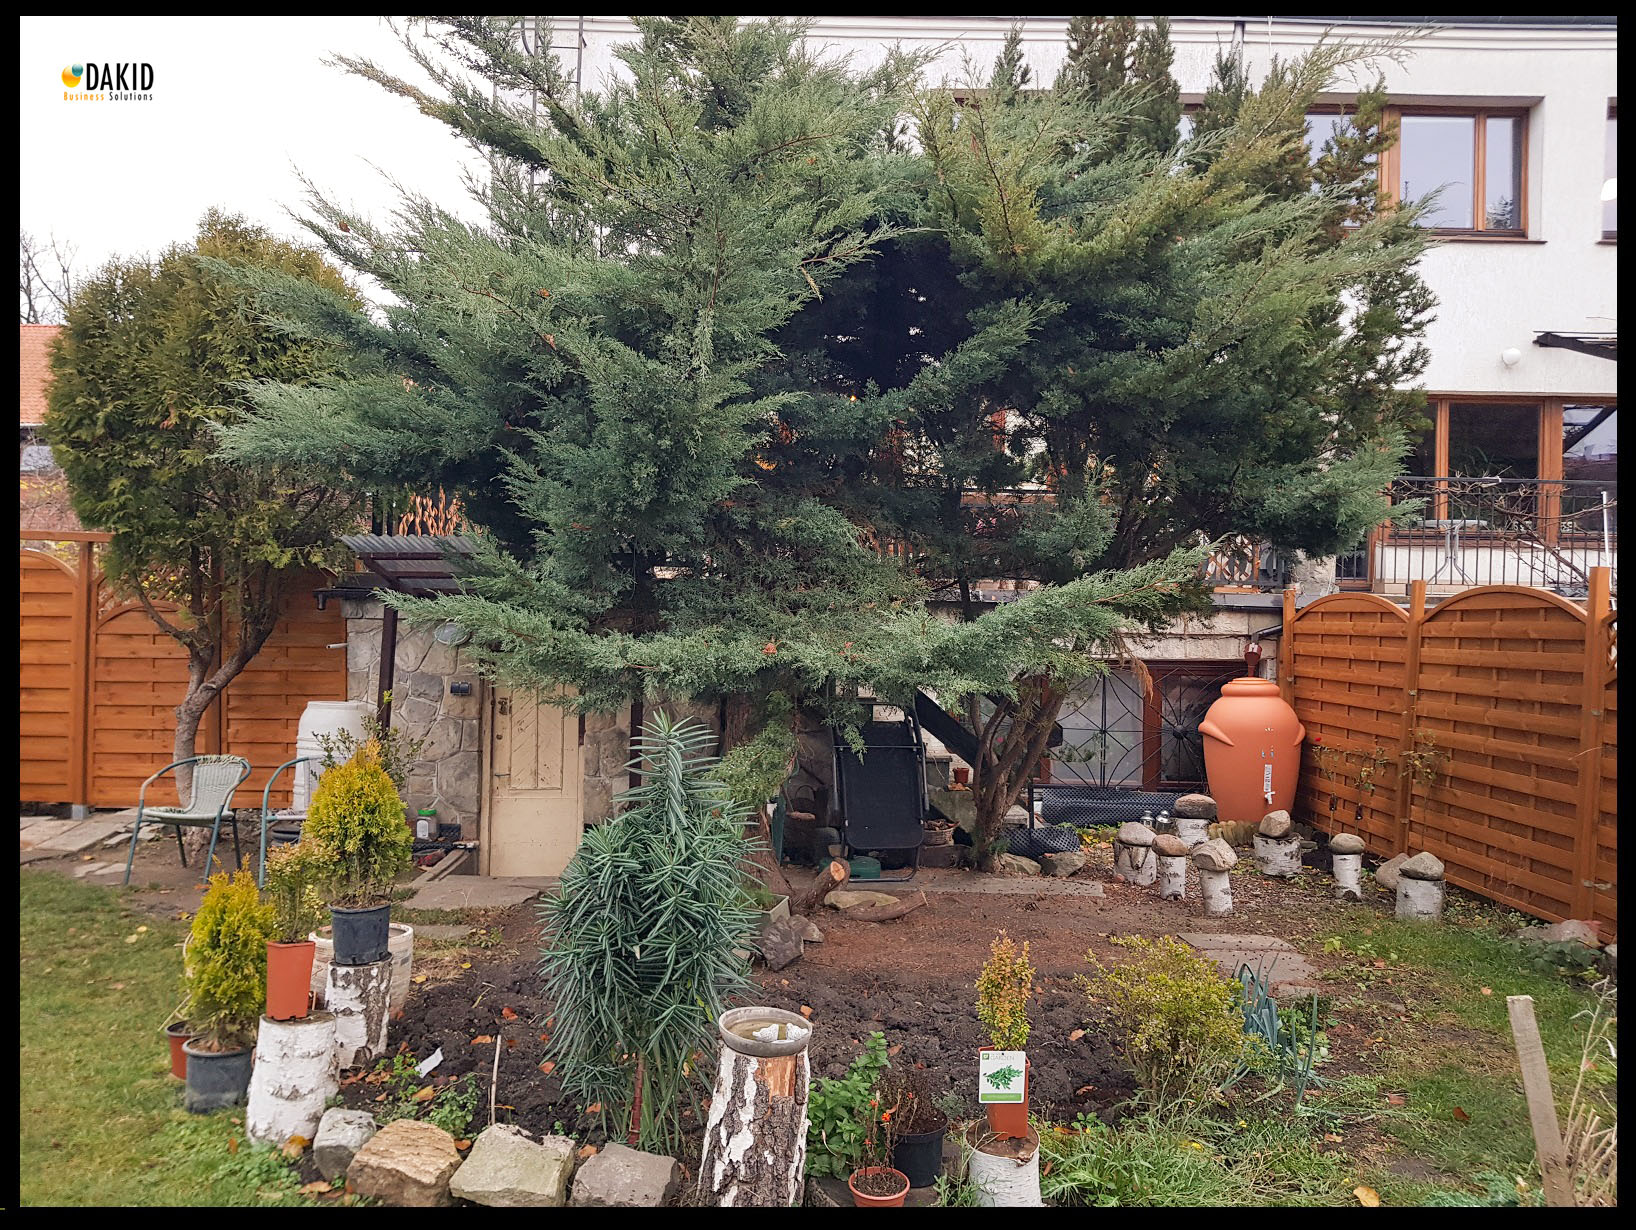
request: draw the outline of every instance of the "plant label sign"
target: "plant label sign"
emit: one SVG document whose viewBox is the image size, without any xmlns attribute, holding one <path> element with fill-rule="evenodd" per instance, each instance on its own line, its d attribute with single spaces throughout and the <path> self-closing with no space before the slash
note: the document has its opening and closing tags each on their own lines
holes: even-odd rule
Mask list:
<svg viewBox="0 0 1636 1230">
<path fill-rule="evenodd" d="M 1024 1099 L 1024 1076 L 1027 1054 L 1023 1051 L 984 1050 L 980 1053 L 979 1076 L 979 1100 L 980 1104 L 997 1103 L 1021 1103 Z"/>
</svg>

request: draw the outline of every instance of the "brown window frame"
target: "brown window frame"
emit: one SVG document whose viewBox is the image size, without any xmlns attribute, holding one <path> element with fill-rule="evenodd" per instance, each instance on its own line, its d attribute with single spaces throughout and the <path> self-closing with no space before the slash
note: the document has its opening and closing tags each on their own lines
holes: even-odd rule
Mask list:
<svg viewBox="0 0 1636 1230">
<path fill-rule="evenodd" d="M 1432 233 L 1451 237 L 1496 240 L 1526 240 L 1530 234 L 1529 200 L 1531 189 L 1529 177 L 1530 135 L 1530 108 L 1525 106 L 1405 106 L 1386 107 L 1384 121 L 1397 129 L 1397 138 L 1383 156 L 1381 187 L 1383 198 L 1390 203 L 1401 199 L 1401 120 L 1406 117 L 1427 116 L 1471 117 L 1474 121 L 1473 199 L 1473 227 L 1429 227 Z M 1521 122 L 1521 146 L 1518 175 L 1519 227 L 1498 230 L 1486 228 L 1486 121 L 1490 118 L 1512 118 Z"/>
</svg>

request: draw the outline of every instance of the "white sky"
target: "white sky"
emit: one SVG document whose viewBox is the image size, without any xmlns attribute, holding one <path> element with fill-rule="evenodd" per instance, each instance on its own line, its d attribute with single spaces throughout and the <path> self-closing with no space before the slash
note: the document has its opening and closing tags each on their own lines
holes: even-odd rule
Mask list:
<svg viewBox="0 0 1636 1230">
<path fill-rule="evenodd" d="M 383 221 L 399 198 L 382 171 L 467 217 L 478 216 L 461 183 L 461 168 L 473 160 L 467 147 L 404 100 L 320 61 L 337 53 L 363 56 L 414 80 L 415 67 L 380 17 L 23 17 L 20 22 L 20 225 L 41 240 L 51 235 L 78 246 L 77 270 L 89 274 L 113 255 L 150 254 L 193 237 L 199 217 L 215 204 L 292 238 L 306 235 L 285 210 L 303 206 L 299 169 L 328 196 Z M 153 101 L 68 103 L 60 75 L 66 64 L 148 61 L 154 66 Z"/>
</svg>

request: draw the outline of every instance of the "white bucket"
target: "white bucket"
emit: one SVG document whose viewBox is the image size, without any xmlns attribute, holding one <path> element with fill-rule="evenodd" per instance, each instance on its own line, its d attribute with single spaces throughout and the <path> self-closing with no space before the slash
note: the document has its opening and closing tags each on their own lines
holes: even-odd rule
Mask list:
<svg viewBox="0 0 1636 1230">
<path fill-rule="evenodd" d="M 334 736 L 344 731 L 361 740 L 364 736 L 364 721 L 374 710 L 374 705 L 363 701 L 310 701 L 306 706 L 299 720 L 295 753 L 296 757 L 322 757 L 324 750 L 317 736 L 323 735 Z M 292 771 L 292 808 L 303 813 L 308 807 L 321 767 L 318 763 L 297 764 Z"/>
<path fill-rule="evenodd" d="M 391 922 L 389 926 L 389 956 L 392 966 L 390 989 L 389 1015 L 394 1015 L 404 1008 L 411 983 L 414 935 L 412 925 Z M 316 946 L 311 985 L 315 1008 L 327 1007 L 328 969 L 332 962 L 333 944 L 327 927 L 309 934 Z"/>
</svg>

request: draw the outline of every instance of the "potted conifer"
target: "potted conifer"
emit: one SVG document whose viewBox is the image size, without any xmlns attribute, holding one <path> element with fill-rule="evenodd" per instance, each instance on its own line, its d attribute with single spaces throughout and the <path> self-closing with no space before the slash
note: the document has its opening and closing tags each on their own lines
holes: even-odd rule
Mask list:
<svg viewBox="0 0 1636 1230">
<path fill-rule="evenodd" d="M 382 763 L 378 742 L 369 739 L 347 762 L 327 770 L 319 781 L 303 827 L 303 836 L 328 864 L 333 948 L 332 962 L 341 966 L 375 964 L 389 957 L 390 896 L 398 876 L 411 867 L 413 840 L 402 799 Z"/>
<path fill-rule="evenodd" d="M 991 1046 L 981 1048 L 979 1074 L 979 1100 L 985 1107 L 991 1132 L 1000 1139 L 1028 1137 L 1028 1063 L 1024 1049 L 1030 1031 L 1026 1005 L 1032 993 L 1034 970 L 1029 961 L 1028 943 L 1023 944 L 1020 953 L 1003 930 L 991 944 L 991 956 L 978 979 L 977 1015 L 989 1035 Z"/>
<path fill-rule="evenodd" d="M 275 849 L 268 858 L 265 897 L 273 912 L 273 933 L 267 944 L 267 1016 L 278 1021 L 306 1018 L 310 1007 L 312 972 L 317 944 L 309 936 L 322 921 L 323 906 L 315 887 L 331 869 L 324 853 L 311 842 L 305 841 Z"/>
<path fill-rule="evenodd" d="M 213 876 L 195 918 L 184 954 L 184 974 L 188 999 L 186 1015 L 197 1035 L 183 1044 L 187 1059 L 184 1107 L 195 1114 L 245 1102 L 253 1058 L 252 1046 L 266 993 L 267 942 L 273 928 L 272 909 L 261 902 L 253 874 L 241 870 L 230 876 L 224 872 Z"/>
</svg>

